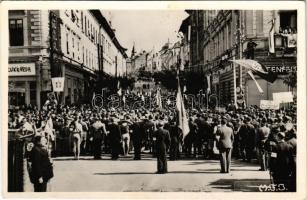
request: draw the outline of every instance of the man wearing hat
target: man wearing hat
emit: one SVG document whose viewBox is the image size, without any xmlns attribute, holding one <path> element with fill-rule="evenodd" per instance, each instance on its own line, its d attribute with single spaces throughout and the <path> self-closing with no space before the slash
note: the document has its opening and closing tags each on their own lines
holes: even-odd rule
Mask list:
<svg viewBox="0 0 307 200">
<path fill-rule="evenodd" d="M 287 143 L 285 141 L 285 132 L 280 131 L 277 135 L 277 144 L 271 156 L 272 157 L 276 158 L 275 165 L 271 167 L 271 171 L 273 179 L 274 184 L 284 184 L 285 188 L 289 188 L 290 183 L 291 167 L 291 149 L 290 151 L 291 146 Z"/>
<path fill-rule="evenodd" d="M 267 126 L 267 121 L 264 117 L 261 121 L 261 127 L 258 129 L 257 134 L 257 145 L 259 152 L 260 169 L 262 171 L 266 171 L 268 166 L 268 154 L 264 147 L 265 143 L 267 140 L 270 133 L 270 129 Z"/>
<path fill-rule="evenodd" d="M 230 169 L 231 157 L 231 151 L 233 146 L 234 137 L 233 130 L 225 124 L 227 124 L 227 120 L 224 116 L 221 121 L 221 127 L 218 129 L 216 134 L 218 138 L 218 146 L 220 153 L 220 159 L 221 169 L 221 173 L 229 173 Z"/>
<path fill-rule="evenodd" d="M 122 139 L 120 127 L 117 122 L 115 118 L 116 117 L 112 117 L 111 119 L 111 123 L 108 128 L 109 128 L 109 138 L 111 150 L 111 158 L 112 160 L 116 160 L 118 159 L 121 147 L 121 139 Z"/>
<path fill-rule="evenodd" d="M 167 149 L 169 148 L 170 142 L 170 136 L 169 131 L 163 128 L 163 123 L 161 122 L 157 123 L 158 129 L 159 130 L 155 131 L 156 140 L 157 166 L 157 173 L 160 174 L 167 173 L 168 169 L 167 168 Z"/>
<path fill-rule="evenodd" d="M 106 134 L 106 130 L 105 126 L 98 117 L 96 117 L 92 120 L 94 120 L 94 124 L 93 122 L 91 129 L 92 128 L 92 140 L 93 153 L 94 159 L 101 159 L 101 147 L 103 139 Z"/>
<path fill-rule="evenodd" d="M 133 122 L 131 126 L 131 138 L 134 150 L 134 160 L 141 160 L 141 143 L 142 139 L 141 130 L 141 121 L 136 117 L 135 117 Z"/>
<path fill-rule="evenodd" d="M 286 135 L 286 141 L 290 146 L 290 151 L 291 155 L 290 160 L 290 165 L 291 171 L 289 185 L 289 191 L 295 192 L 296 190 L 296 156 L 297 152 L 296 149 L 297 147 L 296 131 L 294 127 L 290 128 L 292 129 L 287 130 Z"/>
<path fill-rule="evenodd" d="M 241 154 L 243 158 L 243 162 L 244 161 L 250 162 L 252 158 L 253 154 L 253 151 L 255 147 L 255 129 L 253 125 L 251 123 L 251 119 L 250 117 L 246 115 L 244 118 L 244 123 L 241 127 L 239 131 L 239 137 L 241 138 L 240 142 L 241 148 Z"/>
<path fill-rule="evenodd" d="M 177 125 L 175 119 L 172 119 L 172 121 L 170 123 L 169 129 L 171 141 L 170 146 L 170 160 L 177 160 L 179 157 L 179 138 L 180 130 Z"/>
</svg>

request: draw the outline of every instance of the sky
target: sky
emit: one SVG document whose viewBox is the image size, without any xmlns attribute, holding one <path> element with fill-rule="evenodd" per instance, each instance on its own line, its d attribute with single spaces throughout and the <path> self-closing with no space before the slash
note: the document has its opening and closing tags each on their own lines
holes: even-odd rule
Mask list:
<svg viewBox="0 0 307 200">
<path fill-rule="evenodd" d="M 179 28 L 183 19 L 184 19 L 189 15 L 183 10 L 170 11 L 156 10 L 109 10 L 107 11 L 103 11 L 104 16 L 109 20 L 111 20 L 112 26 L 116 31 L 115 33 L 118 40 L 123 47 L 127 48 L 127 55 L 130 56 L 133 45 L 135 42 L 135 48 L 138 53 L 142 50 L 149 51 L 153 49 L 158 52 L 161 48 L 169 39 L 171 43 L 178 41 L 177 37 Z"/>
</svg>

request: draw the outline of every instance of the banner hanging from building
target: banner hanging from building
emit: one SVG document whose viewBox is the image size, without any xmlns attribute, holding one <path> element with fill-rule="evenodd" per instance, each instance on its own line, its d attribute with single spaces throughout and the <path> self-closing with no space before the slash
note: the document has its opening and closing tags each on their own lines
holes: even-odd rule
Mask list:
<svg viewBox="0 0 307 200">
<path fill-rule="evenodd" d="M 63 92 L 64 90 L 64 84 L 65 78 L 63 77 L 54 77 L 56 78 L 52 78 L 52 84 L 54 93 L 55 92 Z"/>
<path fill-rule="evenodd" d="M 271 100 L 260 100 L 260 109 L 270 109 L 275 110 L 279 109 L 279 103 L 276 102 Z"/>
<path fill-rule="evenodd" d="M 237 60 L 231 60 L 231 61 L 244 67 L 253 72 L 257 75 L 264 79 L 265 80 L 272 83 L 277 79 L 277 75 L 268 70 L 265 66 L 254 60 L 248 59 L 239 59 Z"/>
</svg>

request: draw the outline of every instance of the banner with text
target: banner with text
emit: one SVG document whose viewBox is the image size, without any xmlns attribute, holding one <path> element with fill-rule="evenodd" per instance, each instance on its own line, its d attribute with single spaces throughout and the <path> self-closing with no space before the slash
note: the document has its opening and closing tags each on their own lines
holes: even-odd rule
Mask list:
<svg viewBox="0 0 307 200">
<path fill-rule="evenodd" d="M 277 93 L 273 93 L 273 101 L 277 103 L 288 103 L 293 102 L 293 94 L 290 92 L 281 92 Z"/>
<path fill-rule="evenodd" d="M 271 100 L 260 100 L 260 108 L 263 109 L 270 109 L 275 110 L 279 109 L 279 103 L 276 102 Z"/>
<path fill-rule="evenodd" d="M 55 92 L 63 92 L 64 90 L 64 79 L 65 81 L 64 77 L 54 77 L 56 78 L 52 78 L 52 84 L 54 93 Z"/>
</svg>

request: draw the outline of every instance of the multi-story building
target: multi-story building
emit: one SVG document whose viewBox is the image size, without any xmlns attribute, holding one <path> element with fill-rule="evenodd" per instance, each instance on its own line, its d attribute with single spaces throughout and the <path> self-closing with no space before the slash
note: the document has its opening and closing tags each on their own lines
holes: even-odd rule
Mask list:
<svg viewBox="0 0 307 200">
<path fill-rule="evenodd" d="M 190 40 L 191 28 L 191 24 L 190 20 L 191 18 L 189 15 L 187 18 L 183 20 L 179 29 L 178 32 L 182 34 L 181 37 L 181 48 L 180 52 L 181 66 L 185 68 L 189 68 L 190 66 Z"/>
<path fill-rule="evenodd" d="M 44 103 L 48 95 L 52 90 L 51 77 L 65 77 L 64 91 L 58 95 L 58 100 L 62 103 L 78 103 L 82 102 L 90 96 L 93 90 L 94 83 L 97 77 L 106 74 L 113 76 L 121 76 L 125 74 L 126 70 L 126 60 L 127 56 L 124 48 L 119 44 L 114 32 L 99 10 L 13 10 L 9 12 L 9 33 L 10 41 L 9 50 L 9 90 L 10 104 L 20 105 L 23 104 L 32 104 L 40 106 Z"/>
<path fill-rule="evenodd" d="M 221 104 L 228 104 L 231 100 L 235 100 L 237 86 L 244 92 L 239 94 L 245 100 L 247 105 L 259 105 L 261 99 L 272 99 L 272 94 L 276 92 L 288 91 L 289 87 L 285 84 L 283 79 L 291 73 L 296 71 L 296 16 L 296 11 L 281 11 L 259 10 L 243 10 L 239 11 L 235 10 L 208 10 L 204 11 L 188 11 L 191 18 L 191 34 L 190 49 L 192 68 L 197 71 L 202 71 L 205 76 L 211 76 L 211 93 L 217 95 Z M 273 83 L 268 82 L 260 77 L 254 76 L 264 92 L 260 95 L 255 83 L 247 73 L 247 70 L 229 61 L 232 59 L 252 59 L 259 62 L 278 75 L 277 80 Z M 274 40 L 275 48 L 269 52 L 269 35 L 270 31 L 274 31 Z M 195 68 L 195 60 L 201 59 L 197 49 L 202 51 L 204 65 L 199 65 Z M 195 17 L 202 13 L 203 19 L 203 24 L 196 27 L 200 20 Z M 203 36 L 199 36 L 197 30 L 203 31 Z M 197 41 L 202 41 L 202 46 L 197 46 Z M 275 20 L 274 26 L 272 30 L 272 24 Z M 290 37 L 292 42 L 287 42 Z"/>
<path fill-rule="evenodd" d="M 185 11 L 189 14 L 190 32 L 189 30 L 190 37 L 189 35 L 189 40 L 190 46 L 189 44 L 190 50 L 190 67 L 194 69 L 202 67 L 204 63 L 203 54 L 203 50 L 202 52 L 203 46 L 203 42 L 204 36 L 203 32 L 204 28 L 204 15 L 205 11 L 203 10 L 187 10 Z"/>
</svg>

